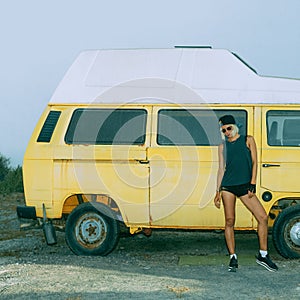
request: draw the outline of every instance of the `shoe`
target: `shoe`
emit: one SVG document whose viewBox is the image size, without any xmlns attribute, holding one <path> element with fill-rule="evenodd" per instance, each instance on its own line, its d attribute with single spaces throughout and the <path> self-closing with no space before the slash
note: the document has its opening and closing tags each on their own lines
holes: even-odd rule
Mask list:
<svg viewBox="0 0 300 300">
<path fill-rule="evenodd" d="M 236 272 L 236 270 L 238 267 L 238 261 L 236 257 L 234 255 L 230 260 L 228 270 L 230 272 Z"/>
<path fill-rule="evenodd" d="M 268 254 L 266 257 L 262 257 L 260 253 L 256 256 L 256 262 L 260 265 L 264 267 L 269 271 L 274 272 L 278 270 L 278 268 L 276 264 L 272 262 L 272 261 Z"/>
</svg>

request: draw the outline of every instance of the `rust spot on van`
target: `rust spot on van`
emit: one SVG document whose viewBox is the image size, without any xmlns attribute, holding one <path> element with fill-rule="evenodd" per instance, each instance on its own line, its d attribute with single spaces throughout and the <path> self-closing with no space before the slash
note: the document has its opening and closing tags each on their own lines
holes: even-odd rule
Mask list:
<svg viewBox="0 0 300 300">
<path fill-rule="evenodd" d="M 113 210 L 116 212 L 119 212 L 119 209 L 115 201 L 107 195 L 101 194 L 76 194 L 69 196 L 66 200 L 63 207 L 63 212 L 64 214 L 68 214 L 72 212 L 72 210 L 82 203 L 89 202 L 93 203 L 94 202 L 102 203 L 108 206 Z"/>
</svg>

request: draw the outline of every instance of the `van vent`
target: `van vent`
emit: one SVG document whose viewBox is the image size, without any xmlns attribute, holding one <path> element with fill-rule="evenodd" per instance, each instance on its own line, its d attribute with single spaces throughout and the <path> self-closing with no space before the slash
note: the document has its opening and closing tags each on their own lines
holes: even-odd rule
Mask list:
<svg viewBox="0 0 300 300">
<path fill-rule="evenodd" d="M 37 141 L 38 142 L 44 142 L 49 143 L 50 141 L 55 128 L 61 113 L 60 111 L 50 111 L 42 128 L 38 138 Z"/>
</svg>

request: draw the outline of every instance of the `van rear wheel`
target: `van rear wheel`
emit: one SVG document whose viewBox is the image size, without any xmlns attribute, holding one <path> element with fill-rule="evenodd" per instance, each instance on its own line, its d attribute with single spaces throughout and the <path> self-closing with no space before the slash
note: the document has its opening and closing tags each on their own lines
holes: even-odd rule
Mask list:
<svg viewBox="0 0 300 300">
<path fill-rule="evenodd" d="M 74 209 L 67 219 L 65 238 L 68 245 L 73 252 L 78 255 L 99 255 L 104 256 L 110 253 L 116 246 L 119 240 L 120 232 L 119 222 L 117 220 L 113 211 L 105 205 L 101 203 L 83 203 Z"/>
<path fill-rule="evenodd" d="M 288 258 L 300 258 L 300 205 L 296 205 L 287 208 L 282 211 L 278 216 L 275 221 L 272 234 L 274 245 L 277 250 L 283 257 Z"/>
</svg>

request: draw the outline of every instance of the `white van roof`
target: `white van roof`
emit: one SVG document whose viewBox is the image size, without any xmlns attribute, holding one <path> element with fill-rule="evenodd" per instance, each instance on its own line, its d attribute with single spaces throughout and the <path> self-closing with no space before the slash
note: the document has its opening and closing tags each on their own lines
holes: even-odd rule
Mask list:
<svg viewBox="0 0 300 300">
<path fill-rule="evenodd" d="M 227 50 L 206 48 L 175 48 L 171 49 L 92 50 L 82 52 L 73 63 L 56 89 L 49 103 L 87 103 L 100 102 L 105 103 L 144 102 L 169 102 L 183 104 L 204 102 L 209 103 L 300 103 L 300 80 L 260 76 L 252 69 L 234 54 Z"/>
</svg>

